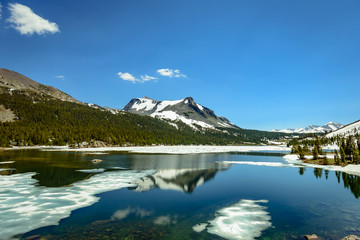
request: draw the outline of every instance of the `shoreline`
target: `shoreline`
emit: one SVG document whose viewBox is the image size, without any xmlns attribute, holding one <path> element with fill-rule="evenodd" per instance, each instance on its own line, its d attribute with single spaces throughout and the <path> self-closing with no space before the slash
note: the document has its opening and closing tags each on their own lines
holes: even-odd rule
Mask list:
<svg viewBox="0 0 360 240">
<path fill-rule="evenodd" d="M 33 150 L 56 151 L 79 152 L 89 153 L 92 152 L 110 152 L 114 151 L 119 152 L 141 153 L 158 154 L 190 154 L 213 153 L 219 153 L 242 152 L 252 152 L 261 151 L 265 152 L 267 151 L 271 152 L 273 151 L 284 152 L 284 154 L 290 152 L 290 148 L 285 146 L 265 145 L 237 145 L 225 146 L 203 145 L 184 145 L 166 146 L 163 145 L 159 146 L 143 146 L 121 147 L 103 147 L 81 148 L 71 148 L 68 146 L 41 146 L 23 147 L 19 147 L 5 148 L 5 151 L 18 150 Z"/>
<path fill-rule="evenodd" d="M 360 163 L 359 165 L 349 164 L 345 166 L 331 165 L 326 165 L 307 163 L 300 160 L 298 155 L 296 154 L 289 154 L 282 157 L 289 163 L 297 165 L 301 167 L 301 166 L 306 167 L 319 168 L 332 171 L 338 171 L 343 172 L 354 175 L 360 176 Z"/>
<path fill-rule="evenodd" d="M 121 147 L 104 147 L 82 148 L 71 148 L 68 146 L 43 146 L 21 147 L 5 148 L 4 151 L 21 150 L 34 150 L 53 151 L 74 152 L 78 152 L 92 154 L 106 154 L 106 152 L 122 152 L 142 154 L 179 154 L 183 155 L 188 154 L 205 154 L 228 153 L 233 153 L 240 152 L 244 153 L 249 152 L 283 152 L 285 161 L 294 166 L 316 168 L 320 168 L 332 171 L 339 171 L 355 175 L 360 176 L 360 164 L 358 165 L 350 164 L 345 166 L 331 165 L 324 165 L 304 162 L 300 160 L 297 154 L 289 154 L 291 149 L 285 146 L 271 145 L 252 145 L 224 146 L 202 145 L 185 145 L 167 146 L 161 145 L 163 146 L 143 146 Z M 333 158 L 333 154 L 326 155 L 329 159 Z M 311 159 L 310 155 L 306 158 Z"/>
</svg>

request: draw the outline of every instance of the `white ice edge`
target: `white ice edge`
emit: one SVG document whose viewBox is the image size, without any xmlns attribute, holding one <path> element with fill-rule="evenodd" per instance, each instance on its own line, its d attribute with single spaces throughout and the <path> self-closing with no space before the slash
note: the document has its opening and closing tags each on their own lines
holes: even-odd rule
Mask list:
<svg viewBox="0 0 360 240">
<path fill-rule="evenodd" d="M 0 224 L 1 234 L 0 239 L 3 240 L 13 239 L 14 235 L 20 234 L 42 227 L 52 225 L 57 225 L 61 219 L 68 217 L 73 210 L 92 205 L 100 199 L 94 195 L 126 187 L 132 187 L 136 186 L 133 182 L 140 178 L 153 174 L 157 171 L 152 170 L 140 171 L 128 170 L 130 171 L 113 171 L 95 175 L 88 179 L 78 182 L 66 187 L 52 188 L 36 186 L 37 181 L 31 177 L 36 173 L 15 174 L 8 176 L 0 176 Z"/>
<path fill-rule="evenodd" d="M 226 239 L 231 239 L 252 240 L 257 238 L 262 235 L 260 234 L 272 225 L 270 221 L 271 219 L 267 211 L 267 207 L 261 205 L 258 203 L 268 203 L 268 200 L 246 200 L 244 199 L 230 206 L 221 209 L 216 212 L 216 217 L 212 220 L 208 221 L 208 223 L 201 223 L 193 226 L 193 231 L 200 232 L 206 229 L 209 233 L 217 235 Z"/>
<path fill-rule="evenodd" d="M 33 149 L 37 150 L 42 149 L 53 149 L 60 150 L 69 149 L 69 148 L 68 144 L 67 146 L 54 146 L 43 145 L 39 146 L 13 146 L 10 148 L 5 148 L 5 150 L 22 150 Z"/>
<path fill-rule="evenodd" d="M 132 147 L 112 147 L 90 148 L 71 149 L 69 148 L 52 149 L 40 148 L 41 149 L 51 151 L 58 151 L 81 152 L 100 152 L 119 151 L 135 153 L 144 153 L 167 154 L 188 154 L 211 153 L 223 153 L 240 152 L 244 152 L 279 151 L 290 152 L 290 148 L 283 146 L 264 145 L 262 146 L 257 145 L 245 146 L 221 146 L 199 145 L 195 146 L 189 145 L 184 146 L 182 145 L 178 145 L 176 146 L 154 146 Z"/>
<path fill-rule="evenodd" d="M 326 170 L 335 171 L 339 171 L 355 175 L 360 176 L 360 165 L 351 165 L 351 164 L 344 167 L 333 165 L 321 165 L 305 163 L 301 161 L 300 161 L 298 156 L 293 154 L 290 154 L 283 157 L 288 164 L 279 162 L 264 162 L 242 161 L 226 161 L 216 162 L 219 164 L 229 164 L 250 165 L 258 166 L 279 167 L 302 167 L 321 168 Z"/>
<path fill-rule="evenodd" d="M 335 171 L 339 171 L 355 175 L 360 176 L 360 165 L 354 165 L 350 164 L 344 167 L 340 166 L 332 165 L 321 165 L 305 163 L 300 160 L 298 155 L 292 154 L 288 154 L 290 155 L 286 155 L 283 157 L 288 163 L 292 164 L 296 164 L 298 166 L 302 166 L 316 168 L 321 168 L 326 170 Z"/>
<path fill-rule="evenodd" d="M 98 169 L 85 169 L 77 170 L 75 171 L 86 173 L 101 173 L 105 171 L 105 170 L 104 168 L 100 168 Z"/>
<path fill-rule="evenodd" d="M 0 164 L 11 164 L 16 162 L 14 161 L 3 161 L 5 162 L 0 162 Z"/>
<path fill-rule="evenodd" d="M 91 155 L 105 155 L 109 153 L 101 152 L 89 152 L 86 154 Z"/>
<path fill-rule="evenodd" d="M 196 224 L 196 225 L 192 227 L 193 231 L 197 232 L 201 232 L 206 229 L 206 228 L 208 224 L 206 223 L 199 223 L 201 224 Z"/>
<path fill-rule="evenodd" d="M 17 170 L 14 168 L 0 168 L 0 172 L 3 171 L 8 171 L 11 170 L 9 171 Z"/>
<path fill-rule="evenodd" d="M 292 164 L 287 164 L 279 162 L 263 162 L 245 161 L 224 161 L 220 162 L 217 163 L 233 164 L 246 165 L 260 166 L 277 167 L 293 167 L 296 165 Z"/>
<path fill-rule="evenodd" d="M 109 167 L 106 169 L 113 170 L 129 170 L 129 168 L 119 167 Z"/>
</svg>

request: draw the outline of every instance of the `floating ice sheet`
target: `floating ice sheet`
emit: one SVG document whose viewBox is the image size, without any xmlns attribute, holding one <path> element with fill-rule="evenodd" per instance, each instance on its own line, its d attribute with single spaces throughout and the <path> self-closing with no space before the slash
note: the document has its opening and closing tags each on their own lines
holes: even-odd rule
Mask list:
<svg viewBox="0 0 360 240">
<path fill-rule="evenodd" d="M 224 208 L 217 211 L 215 219 L 209 221 L 209 224 L 204 223 L 195 225 L 193 228 L 194 231 L 199 232 L 203 231 L 206 227 L 209 233 L 217 235 L 226 239 L 235 240 L 239 239 L 244 240 L 252 240 L 262 235 L 260 234 L 272 225 L 270 221 L 271 219 L 267 211 L 267 207 L 261 205 L 258 203 L 268 203 L 268 200 L 242 200 L 234 204 L 229 207 Z"/>
<path fill-rule="evenodd" d="M 119 167 L 110 167 L 106 169 L 113 170 L 129 170 L 129 168 Z"/>
<path fill-rule="evenodd" d="M 206 229 L 206 228 L 208 224 L 206 223 L 201 223 L 199 224 L 198 224 L 194 226 L 193 227 L 192 229 L 196 232 L 201 232 Z"/>
<path fill-rule="evenodd" d="M 278 162 L 263 162 L 245 161 L 223 161 L 218 163 L 232 164 L 247 165 L 261 166 L 278 167 L 292 167 L 295 165 L 293 164 L 289 164 Z"/>
<path fill-rule="evenodd" d="M 105 170 L 104 168 L 100 168 L 98 169 L 89 169 L 75 170 L 77 171 L 85 173 L 101 173 L 105 171 Z"/>
<path fill-rule="evenodd" d="M 5 240 L 10 239 L 15 235 L 27 232 L 44 226 L 55 225 L 62 219 L 69 216 L 71 212 L 76 209 L 91 205 L 99 200 L 99 197 L 95 196 L 97 194 L 126 187 L 132 187 L 136 186 L 133 182 L 137 179 L 154 173 L 154 171 L 137 171 L 131 170 L 129 171 L 111 171 L 95 175 L 88 179 L 80 182 L 75 183 L 69 187 L 50 188 L 37 186 L 37 181 L 31 177 L 36 173 L 15 174 L 8 176 L 0 176 L 0 226 L 1 232 L 0 239 Z"/>
<path fill-rule="evenodd" d="M 3 161 L 5 162 L 0 162 L 0 164 L 11 164 L 16 162 L 14 161 Z"/>
<path fill-rule="evenodd" d="M 12 171 L 17 169 L 14 168 L 0 168 L 0 172 L 3 171 Z"/>
</svg>

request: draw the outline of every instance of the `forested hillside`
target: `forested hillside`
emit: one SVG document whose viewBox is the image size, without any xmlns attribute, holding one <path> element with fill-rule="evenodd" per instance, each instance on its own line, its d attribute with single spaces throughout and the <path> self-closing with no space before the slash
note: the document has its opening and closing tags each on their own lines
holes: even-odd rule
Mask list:
<svg viewBox="0 0 360 240">
<path fill-rule="evenodd" d="M 25 90 L 10 90 L 7 88 L 0 88 L 0 104 L 6 109 L 11 109 L 17 118 L 11 122 L 0 122 L 0 146 L 4 147 L 12 145 L 63 145 L 67 144 L 75 146 L 79 143 L 86 142 L 90 143 L 96 141 L 100 141 L 110 145 L 140 145 L 163 144 L 170 145 L 187 144 L 242 144 L 245 142 L 250 142 L 259 143 L 266 139 L 277 139 L 287 135 L 282 133 L 276 133 L 252 130 L 238 129 L 230 129 L 198 131 L 180 122 L 177 122 L 178 129 L 163 120 L 156 119 L 146 116 L 142 116 L 125 112 L 114 113 L 103 109 L 97 109 L 84 104 L 60 100 L 45 94 L 41 94 Z"/>
</svg>

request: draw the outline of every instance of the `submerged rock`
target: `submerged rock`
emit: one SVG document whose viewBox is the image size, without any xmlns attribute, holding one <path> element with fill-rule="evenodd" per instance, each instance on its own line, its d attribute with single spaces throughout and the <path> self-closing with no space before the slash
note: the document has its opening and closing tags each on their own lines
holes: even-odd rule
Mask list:
<svg viewBox="0 0 360 240">
<path fill-rule="evenodd" d="M 306 238 L 304 239 L 311 240 L 320 240 L 320 239 L 317 235 L 313 234 L 311 235 L 307 235 L 303 236 Z"/>
<path fill-rule="evenodd" d="M 345 237 L 341 240 L 360 240 L 360 237 L 353 235 L 349 235 Z"/>
<path fill-rule="evenodd" d="M 95 163 L 99 163 L 103 161 L 100 159 L 93 159 L 92 162 Z"/>
<path fill-rule="evenodd" d="M 35 240 L 40 238 L 42 236 L 38 235 L 32 235 L 34 236 L 27 237 L 26 240 Z"/>
</svg>

